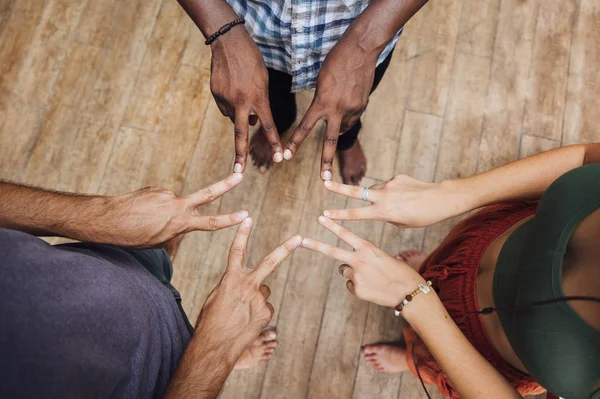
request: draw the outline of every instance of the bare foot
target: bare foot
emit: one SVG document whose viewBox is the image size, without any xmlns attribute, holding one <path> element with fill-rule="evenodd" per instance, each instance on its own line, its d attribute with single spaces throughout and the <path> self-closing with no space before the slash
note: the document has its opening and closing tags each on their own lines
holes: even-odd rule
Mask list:
<svg viewBox="0 0 600 399">
<path fill-rule="evenodd" d="M 273 164 L 273 156 L 271 151 L 271 147 L 261 127 L 253 136 L 250 141 L 249 151 L 253 162 L 254 166 L 258 168 L 261 173 L 265 173 Z"/>
<path fill-rule="evenodd" d="M 377 344 L 375 345 L 368 345 L 364 347 L 363 352 L 367 361 L 381 373 L 400 373 L 408 370 L 406 359 L 406 350 L 403 348 L 395 345 L 387 344 Z"/>
<path fill-rule="evenodd" d="M 411 266 L 414 270 L 419 271 L 420 267 L 428 256 L 422 252 L 414 250 L 407 251 L 401 252 L 395 256 L 395 258 L 404 262 Z"/>
<path fill-rule="evenodd" d="M 340 164 L 340 171 L 342 178 L 344 184 L 349 184 L 357 186 L 359 185 L 361 180 L 365 175 L 367 168 L 367 160 L 358 139 L 353 146 L 346 150 L 342 151 L 338 151 L 338 155 Z"/>
<path fill-rule="evenodd" d="M 269 361 L 277 345 L 276 337 L 277 335 L 273 329 L 263 331 L 259 337 L 247 348 L 238 360 L 233 369 L 245 369 L 265 364 Z"/>
</svg>

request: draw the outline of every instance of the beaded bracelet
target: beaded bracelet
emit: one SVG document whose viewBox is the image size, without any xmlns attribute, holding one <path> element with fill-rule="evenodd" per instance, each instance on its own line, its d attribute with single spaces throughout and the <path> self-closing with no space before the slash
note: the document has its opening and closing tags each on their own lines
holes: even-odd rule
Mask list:
<svg viewBox="0 0 600 399">
<path fill-rule="evenodd" d="M 422 292 L 423 294 L 427 294 L 430 292 L 432 283 L 431 281 L 427 281 L 426 284 L 419 283 L 417 289 L 411 293 L 407 295 L 404 300 L 397 305 L 394 309 L 395 316 L 399 316 L 404 307 L 417 295 Z"/>
<path fill-rule="evenodd" d="M 224 34 L 233 28 L 234 26 L 245 23 L 245 19 L 244 18 L 240 18 L 226 24 L 223 26 L 217 31 L 208 37 L 205 41 L 205 45 L 209 45 L 213 42 L 220 36 Z"/>
</svg>

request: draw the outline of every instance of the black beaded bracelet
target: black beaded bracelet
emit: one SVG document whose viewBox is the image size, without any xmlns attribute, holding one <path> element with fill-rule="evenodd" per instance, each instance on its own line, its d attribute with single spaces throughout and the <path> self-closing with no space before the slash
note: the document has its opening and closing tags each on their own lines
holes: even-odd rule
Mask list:
<svg viewBox="0 0 600 399">
<path fill-rule="evenodd" d="M 223 26 L 217 31 L 211 35 L 205 40 L 205 45 L 209 45 L 215 41 L 218 37 L 224 34 L 233 28 L 234 26 L 245 23 L 245 19 L 243 18 L 239 18 Z"/>
</svg>

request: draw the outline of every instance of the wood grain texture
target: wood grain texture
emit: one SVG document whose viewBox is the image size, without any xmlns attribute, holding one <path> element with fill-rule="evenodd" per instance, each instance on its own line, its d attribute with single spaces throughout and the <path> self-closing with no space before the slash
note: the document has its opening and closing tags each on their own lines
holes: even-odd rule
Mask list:
<svg viewBox="0 0 600 399">
<path fill-rule="evenodd" d="M 0 178 L 76 192 L 118 194 L 153 184 L 185 194 L 194 192 L 231 174 L 233 157 L 233 125 L 220 112 L 210 94 L 210 47 L 204 45 L 204 38 L 175 2 L 164 0 L 113 0 L 68 2 L 64 0 L 0 0 Z M 464 176 L 562 145 L 600 140 L 600 76 L 597 69 L 600 62 L 600 4 L 595 0 L 432 0 L 407 25 L 396 47 L 390 67 L 364 113 L 360 139 L 368 159 L 367 177 L 361 185 L 387 180 L 399 173 L 430 181 Z M 385 375 L 375 372 L 360 356 L 361 344 L 401 341 L 402 320 L 391 316 L 389 309 L 359 301 L 348 293 L 336 269 L 339 263 L 301 248 L 269 280 L 276 313 L 272 323 L 279 333 L 279 347 L 268 366 L 232 373 L 221 397 L 238 399 L 375 398 L 425 399 L 419 380 L 410 374 Z M 293 161 L 286 162 L 263 174 L 250 165 L 241 184 L 225 196 L 198 208 L 199 213 L 210 215 L 247 209 L 256 223 L 250 242 L 250 263 L 252 267 L 277 244 L 295 233 L 338 244 L 338 240 L 315 221 L 323 209 L 363 204 L 325 191 L 318 175 L 323 125 L 317 126 Z M 185 235 L 175 259 L 174 285 L 178 288 L 191 321 L 195 323 L 205 298 L 222 276 L 235 227 L 214 233 L 195 232 Z M 350 228 L 393 254 L 409 249 L 432 250 L 455 221 L 450 221 L 425 229 L 400 229 L 390 224 L 373 222 L 347 223 Z M 299 93 L 299 118 L 303 117 L 314 91 Z M 427 387 L 433 398 L 441 397 L 435 386 Z M 65 239 L 47 238 L 53 245 Z"/>
<path fill-rule="evenodd" d="M 439 0 L 435 4 L 429 3 L 422 8 L 423 22 L 419 31 L 419 44 L 414 67 L 414 71 L 408 106 L 410 110 L 441 116 L 444 114 L 450 83 L 460 17 L 462 1 L 452 0 Z"/>
<path fill-rule="evenodd" d="M 574 31 L 574 36 L 572 42 L 568 86 L 567 102 L 565 110 L 565 120 L 562 140 L 564 144 L 572 144 L 582 142 L 588 143 L 600 140 L 600 125 L 597 118 L 600 113 L 600 98 L 597 94 L 600 90 L 600 75 L 598 71 L 598 64 L 600 60 L 600 47 L 597 40 L 600 34 L 600 3 L 593 0 L 581 0 Z"/>
<path fill-rule="evenodd" d="M 523 133 L 540 136 L 555 140 L 560 140 L 562 133 L 564 106 L 566 94 L 569 53 L 572 33 L 573 21 L 577 0 L 553 2 L 540 1 L 536 27 L 533 56 L 529 81 L 528 97 L 525 103 L 525 110 L 523 126 Z"/>
<path fill-rule="evenodd" d="M 530 69 L 538 3 L 533 1 L 509 0 L 503 0 L 501 5 L 498 17 L 498 25 L 492 60 L 490 83 L 486 100 L 486 104 L 478 165 L 478 171 L 485 171 L 517 159 L 523 118 L 523 110 L 527 92 L 529 71 Z"/>
<path fill-rule="evenodd" d="M 141 67 L 133 93 L 123 120 L 124 124 L 148 131 L 155 131 L 160 125 L 161 121 L 162 109 L 165 103 L 168 90 L 180 66 L 183 53 L 189 34 L 190 26 L 187 22 L 188 17 L 180 6 L 175 2 L 168 1 L 163 3 L 155 25 L 153 34 Z"/>
</svg>

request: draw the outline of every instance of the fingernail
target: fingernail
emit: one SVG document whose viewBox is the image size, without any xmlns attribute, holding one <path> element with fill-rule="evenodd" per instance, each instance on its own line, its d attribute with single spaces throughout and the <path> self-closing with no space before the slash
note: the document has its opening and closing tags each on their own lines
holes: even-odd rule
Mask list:
<svg viewBox="0 0 600 399">
<path fill-rule="evenodd" d="M 302 241 L 302 245 L 305 246 L 309 246 L 311 244 L 311 240 L 307 238 L 304 238 Z"/>
<path fill-rule="evenodd" d="M 273 157 L 274 162 L 280 163 L 283 159 L 282 154 L 280 152 L 276 152 Z"/>
<path fill-rule="evenodd" d="M 243 221 L 243 225 L 247 227 L 250 227 L 252 224 L 252 219 L 249 217 L 248 217 Z"/>
<path fill-rule="evenodd" d="M 292 158 L 292 154 L 291 150 L 287 149 L 285 150 L 283 155 L 284 159 L 289 160 Z"/>
<path fill-rule="evenodd" d="M 302 237 L 298 235 L 292 238 L 292 244 L 295 245 L 300 245 L 302 242 Z"/>
<path fill-rule="evenodd" d="M 240 220 L 240 221 L 245 219 L 249 216 L 248 211 L 240 211 L 236 216 L 236 220 Z"/>
<path fill-rule="evenodd" d="M 234 172 L 237 173 L 241 173 L 242 171 L 242 165 L 239 163 L 235 163 L 234 168 Z"/>
<path fill-rule="evenodd" d="M 323 214 L 325 217 L 329 217 L 331 214 L 331 212 L 329 210 L 325 210 L 324 212 L 323 210 Z"/>
<path fill-rule="evenodd" d="M 331 171 L 324 171 L 323 174 L 323 178 L 326 182 L 327 181 L 332 179 L 332 176 Z"/>
<path fill-rule="evenodd" d="M 319 216 L 318 220 L 320 223 L 324 223 L 328 220 L 323 216 Z"/>
<path fill-rule="evenodd" d="M 324 183 L 325 186 L 330 187 L 332 186 L 332 184 L 331 180 L 325 180 Z"/>
</svg>

